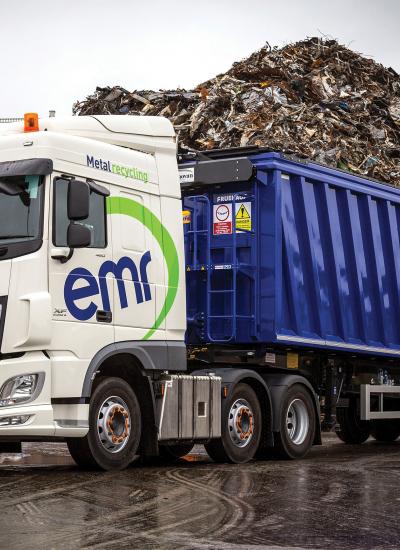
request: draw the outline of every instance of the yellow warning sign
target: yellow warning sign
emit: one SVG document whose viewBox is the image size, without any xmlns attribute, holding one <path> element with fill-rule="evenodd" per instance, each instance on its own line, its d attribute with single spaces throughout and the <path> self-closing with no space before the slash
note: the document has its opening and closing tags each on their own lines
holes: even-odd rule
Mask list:
<svg viewBox="0 0 400 550">
<path fill-rule="evenodd" d="M 236 203 L 236 229 L 238 230 L 251 231 L 252 226 L 251 219 L 251 202 L 246 202 L 242 203 Z"/>
</svg>

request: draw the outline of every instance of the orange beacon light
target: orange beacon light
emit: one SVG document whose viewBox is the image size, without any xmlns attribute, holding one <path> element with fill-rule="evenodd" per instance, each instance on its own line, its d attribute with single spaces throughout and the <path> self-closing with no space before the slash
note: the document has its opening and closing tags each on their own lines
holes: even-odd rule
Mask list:
<svg viewBox="0 0 400 550">
<path fill-rule="evenodd" d="M 34 132 L 39 131 L 39 118 L 37 113 L 26 113 L 24 116 L 24 132 Z"/>
</svg>

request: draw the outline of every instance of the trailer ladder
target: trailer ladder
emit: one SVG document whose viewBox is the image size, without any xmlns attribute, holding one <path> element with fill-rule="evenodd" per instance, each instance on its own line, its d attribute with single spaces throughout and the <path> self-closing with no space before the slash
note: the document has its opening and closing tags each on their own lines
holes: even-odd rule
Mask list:
<svg viewBox="0 0 400 550">
<path fill-rule="evenodd" d="M 205 326 L 204 339 L 212 343 L 228 343 L 236 339 L 239 321 L 248 320 L 252 325 L 252 334 L 256 337 L 257 321 L 257 294 L 256 290 L 258 269 L 257 262 L 258 254 L 252 254 L 256 261 L 249 263 L 239 261 L 238 254 L 238 241 L 243 234 L 250 235 L 255 243 L 257 227 L 256 196 L 257 188 L 253 183 L 253 189 L 251 193 L 246 193 L 246 202 L 252 202 L 252 225 L 251 230 L 240 229 L 240 233 L 236 231 L 236 205 L 244 199 L 239 197 L 244 192 L 234 193 L 232 200 L 232 232 L 229 236 L 230 245 L 220 245 L 230 251 L 230 256 L 223 263 L 214 261 L 212 252 L 217 248 L 212 226 L 212 211 L 213 205 L 206 195 L 189 196 L 184 199 L 184 207 L 191 212 L 191 219 L 190 228 L 185 231 L 186 247 L 186 269 L 189 276 L 199 271 L 205 272 L 206 288 L 206 311 L 202 320 Z M 249 279 L 253 303 L 249 314 L 239 313 L 238 308 L 238 298 L 242 290 L 241 281 L 243 277 Z M 196 320 L 188 318 L 189 323 Z M 215 311 L 217 303 L 219 310 Z M 220 327 L 223 326 L 223 335 Z"/>
</svg>

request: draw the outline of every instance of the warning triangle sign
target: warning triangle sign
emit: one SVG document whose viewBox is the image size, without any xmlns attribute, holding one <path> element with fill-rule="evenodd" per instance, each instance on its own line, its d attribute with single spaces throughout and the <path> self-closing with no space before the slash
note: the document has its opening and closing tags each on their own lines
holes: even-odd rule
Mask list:
<svg viewBox="0 0 400 550">
<path fill-rule="evenodd" d="M 238 211 L 236 215 L 236 218 L 243 219 L 250 219 L 250 217 L 249 213 L 246 208 L 244 204 L 241 204 Z"/>
</svg>

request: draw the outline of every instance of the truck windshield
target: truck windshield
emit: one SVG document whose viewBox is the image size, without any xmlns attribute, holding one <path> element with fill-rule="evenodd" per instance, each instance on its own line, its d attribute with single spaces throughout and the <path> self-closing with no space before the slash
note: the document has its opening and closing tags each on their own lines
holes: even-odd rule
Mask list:
<svg viewBox="0 0 400 550">
<path fill-rule="evenodd" d="M 23 175 L 25 176 L 0 177 L 0 248 L 17 243 L 36 240 L 40 238 L 41 224 L 42 186 L 42 178 L 39 176 Z"/>
</svg>

